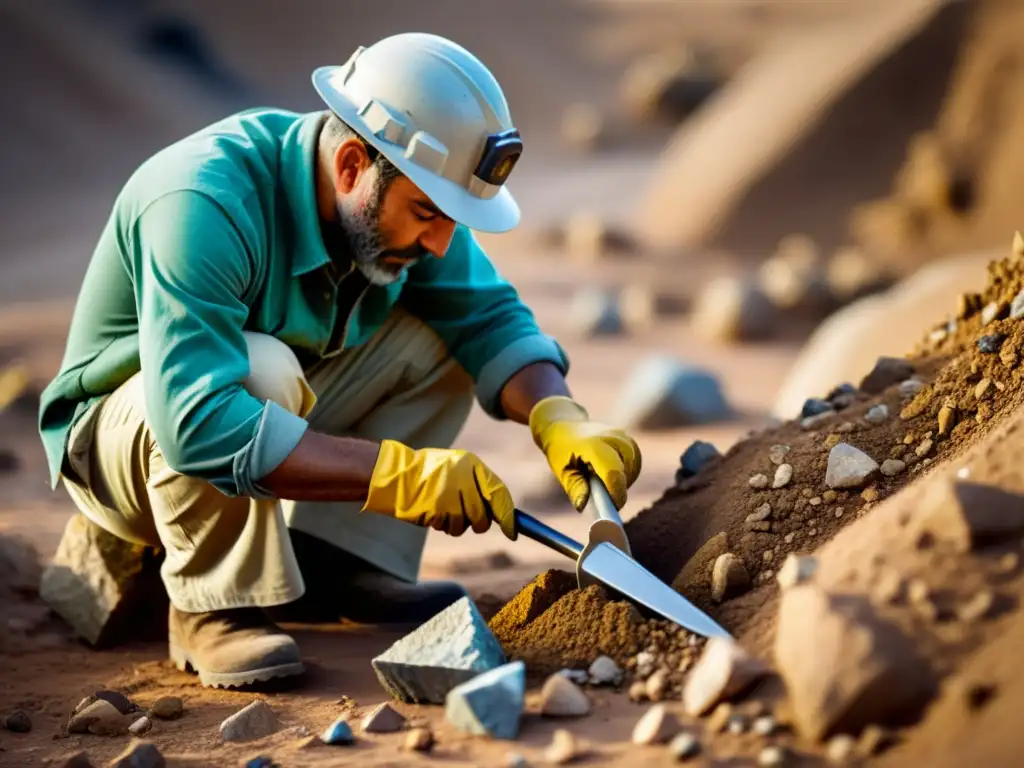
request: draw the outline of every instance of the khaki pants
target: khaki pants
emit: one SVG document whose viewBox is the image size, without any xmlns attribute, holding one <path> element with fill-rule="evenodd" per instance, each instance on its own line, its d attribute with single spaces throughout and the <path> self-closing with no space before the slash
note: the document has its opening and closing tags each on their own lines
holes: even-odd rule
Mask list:
<svg viewBox="0 0 1024 768">
<path fill-rule="evenodd" d="M 295 528 L 332 544 L 403 580 L 416 581 L 427 530 L 374 513 L 360 513 L 362 502 L 298 502 L 228 497 L 206 482 L 174 472 L 166 464 L 147 424 L 141 378 L 138 374 L 84 414 L 69 438 L 68 460 L 79 481 L 64 477 L 66 488 L 81 513 L 122 539 L 164 548 L 162 575 L 171 602 L 182 611 L 201 612 L 235 607 L 280 605 L 301 598 L 305 588 L 287 530 Z M 267 335 L 247 333 L 251 373 L 245 388 L 259 399 L 270 399 L 309 420 L 312 429 L 339 436 L 397 440 L 413 447 L 451 447 L 467 419 L 473 403 L 472 381 L 432 330 L 405 311 L 396 309 L 381 329 L 367 344 L 321 361 L 304 372 L 292 351 L 282 342 Z M 323 574 L 342 584 L 344 574 Z"/>
</svg>

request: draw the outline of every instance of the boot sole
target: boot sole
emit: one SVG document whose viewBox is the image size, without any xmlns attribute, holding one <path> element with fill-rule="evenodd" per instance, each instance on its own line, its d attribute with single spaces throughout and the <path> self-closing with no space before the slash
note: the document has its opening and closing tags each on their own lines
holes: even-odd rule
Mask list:
<svg viewBox="0 0 1024 768">
<path fill-rule="evenodd" d="M 268 667 L 229 673 L 210 672 L 196 666 L 185 651 L 170 642 L 169 647 L 169 658 L 178 670 L 184 672 L 193 672 L 198 674 L 201 684 L 206 687 L 221 688 L 235 688 L 267 681 L 276 678 L 304 675 L 305 667 L 302 662 L 296 662 Z"/>
</svg>

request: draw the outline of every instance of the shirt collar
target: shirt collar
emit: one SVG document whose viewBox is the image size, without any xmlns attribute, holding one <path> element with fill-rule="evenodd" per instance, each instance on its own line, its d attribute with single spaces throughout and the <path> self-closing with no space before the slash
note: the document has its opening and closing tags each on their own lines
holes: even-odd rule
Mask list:
<svg viewBox="0 0 1024 768">
<path fill-rule="evenodd" d="M 302 115 L 288 130 L 282 138 L 280 175 L 284 196 L 291 214 L 293 231 L 292 276 L 299 276 L 316 270 L 331 262 L 321 235 L 316 194 L 316 156 L 320 129 L 324 115 L 323 111 Z"/>
</svg>

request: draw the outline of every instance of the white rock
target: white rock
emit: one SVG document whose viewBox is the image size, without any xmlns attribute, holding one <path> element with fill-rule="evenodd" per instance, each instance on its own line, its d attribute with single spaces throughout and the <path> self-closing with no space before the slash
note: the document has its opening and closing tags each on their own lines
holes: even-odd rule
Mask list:
<svg viewBox="0 0 1024 768">
<path fill-rule="evenodd" d="M 887 405 L 882 403 L 872 406 L 865 414 L 865 420 L 872 424 L 878 425 L 883 423 L 889 419 L 889 410 Z"/>
<path fill-rule="evenodd" d="M 276 732 L 281 728 L 281 724 L 277 717 L 264 700 L 257 700 L 224 720 L 220 726 L 220 734 L 224 741 L 244 742 L 262 738 Z"/>
<path fill-rule="evenodd" d="M 779 489 L 785 487 L 791 480 L 793 476 L 793 466 L 787 463 L 785 463 L 778 466 L 775 472 L 774 479 L 772 485 L 773 489 Z"/>
<path fill-rule="evenodd" d="M 542 715 L 556 717 L 575 717 L 589 714 L 591 707 L 590 700 L 580 688 L 560 674 L 554 674 L 547 679 L 541 691 L 541 702 L 540 711 Z"/>
<path fill-rule="evenodd" d="M 911 378 L 905 380 L 899 384 L 899 392 L 902 398 L 910 398 L 917 394 L 925 385 L 923 381 L 915 378 Z"/>
<path fill-rule="evenodd" d="M 717 602 L 742 594 L 749 590 L 751 585 L 751 578 L 742 559 L 731 553 L 725 553 L 716 558 L 712 571 L 712 597 Z"/>
<path fill-rule="evenodd" d="M 700 751 L 700 743 L 694 735 L 688 732 L 682 732 L 673 738 L 669 745 L 669 750 L 673 757 L 678 761 L 685 761 L 697 755 Z"/>
<path fill-rule="evenodd" d="M 749 478 L 748 483 L 751 488 L 758 489 L 763 489 L 767 487 L 769 481 L 766 475 L 759 473 Z"/>
<path fill-rule="evenodd" d="M 845 765 L 852 759 L 857 742 L 853 737 L 847 734 L 839 734 L 829 739 L 826 749 L 826 759 L 831 763 L 839 765 Z"/>
<path fill-rule="evenodd" d="M 716 704 L 740 693 L 768 672 L 767 666 L 761 661 L 747 653 L 740 645 L 730 638 L 714 637 L 707 642 L 703 654 L 687 679 L 683 693 L 684 708 L 687 714 L 695 716 L 702 715 L 714 708 Z"/>
<path fill-rule="evenodd" d="M 554 733 L 550 745 L 545 749 L 544 757 L 547 762 L 557 765 L 567 764 L 579 755 L 580 750 L 572 733 L 565 729 L 559 728 Z"/>
<path fill-rule="evenodd" d="M 679 722 L 673 714 L 668 711 L 664 704 L 655 704 L 644 714 L 636 724 L 632 733 L 632 743 L 639 745 L 647 745 L 666 742 L 678 733 L 680 728 Z"/>
<path fill-rule="evenodd" d="M 654 702 L 658 702 L 663 698 L 668 682 L 667 672 L 663 669 L 659 669 L 652 674 L 646 681 L 644 685 L 644 691 L 647 698 Z"/>
<path fill-rule="evenodd" d="M 152 722 L 148 717 L 142 716 L 135 721 L 129 728 L 130 734 L 138 736 L 147 733 L 152 727 Z"/>
<path fill-rule="evenodd" d="M 762 522 L 770 517 L 772 511 L 770 503 L 766 502 L 755 509 L 756 510 L 745 518 L 746 523 Z"/>
<path fill-rule="evenodd" d="M 865 484 L 879 469 L 879 465 L 869 456 L 855 447 L 846 443 L 838 443 L 829 452 L 825 481 L 828 486 L 833 489 L 858 488 Z"/>
<path fill-rule="evenodd" d="M 601 655 L 591 665 L 588 671 L 589 679 L 591 684 L 596 686 L 605 685 L 617 686 L 621 683 L 623 675 L 622 671 L 618 666 L 614 660 L 607 656 Z"/>
<path fill-rule="evenodd" d="M 779 571 L 776 578 L 781 588 L 786 589 L 807 581 L 812 578 L 818 567 L 818 560 L 813 556 L 800 556 L 793 554 L 789 554 Z"/>
<path fill-rule="evenodd" d="M 771 745 L 763 748 L 758 755 L 758 765 L 764 768 L 774 768 L 785 765 L 786 759 L 786 753 L 783 747 L 776 745 Z"/>
<path fill-rule="evenodd" d="M 982 325 L 986 325 L 994 321 L 998 316 L 1000 309 L 1000 305 L 995 302 L 990 302 L 980 312 Z"/>
<path fill-rule="evenodd" d="M 778 724 L 774 717 L 769 715 L 765 715 L 756 718 L 753 722 L 751 730 L 754 734 L 764 737 L 771 736 L 778 729 Z"/>
</svg>

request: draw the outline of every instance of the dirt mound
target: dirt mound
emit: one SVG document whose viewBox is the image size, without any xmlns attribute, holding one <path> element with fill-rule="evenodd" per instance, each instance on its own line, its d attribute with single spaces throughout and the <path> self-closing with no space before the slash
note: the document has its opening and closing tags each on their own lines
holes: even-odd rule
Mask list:
<svg viewBox="0 0 1024 768">
<path fill-rule="evenodd" d="M 1024 259 L 1014 256 L 990 263 L 987 284 L 982 293 L 962 295 L 950 319 L 905 358 L 881 358 L 875 371 L 862 381 L 837 387 L 814 405 L 823 413 L 786 423 L 743 440 L 696 475 L 684 479 L 626 525 L 635 558 L 758 650 L 764 650 L 773 635 L 774 611 L 765 609 L 777 595 L 776 574 L 789 553 L 812 553 L 850 523 L 940 464 L 961 455 L 1020 405 L 1024 397 L 1019 361 L 1024 352 L 1024 325 L 1009 316 L 1011 304 L 1024 285 Z M 587 665 L 600 652 L 622 661 L 646 647 L 651 624 L 636 620 L 622 604 L 607 603 L 598 591 L 575 592 L 572 577 L 548 572 L 526 588 L 495 617 L 491 625 L 508 651 L 537 669 Z M 739 557 L 752 579 L 751 591 L 719 604 L 712 595 L 713 562 L 726 551 Z M 877 465 L 865 478 L 847 485 L 827 478 L 831 459 L 840 443 L 864 453 Z"/>
</svg>

